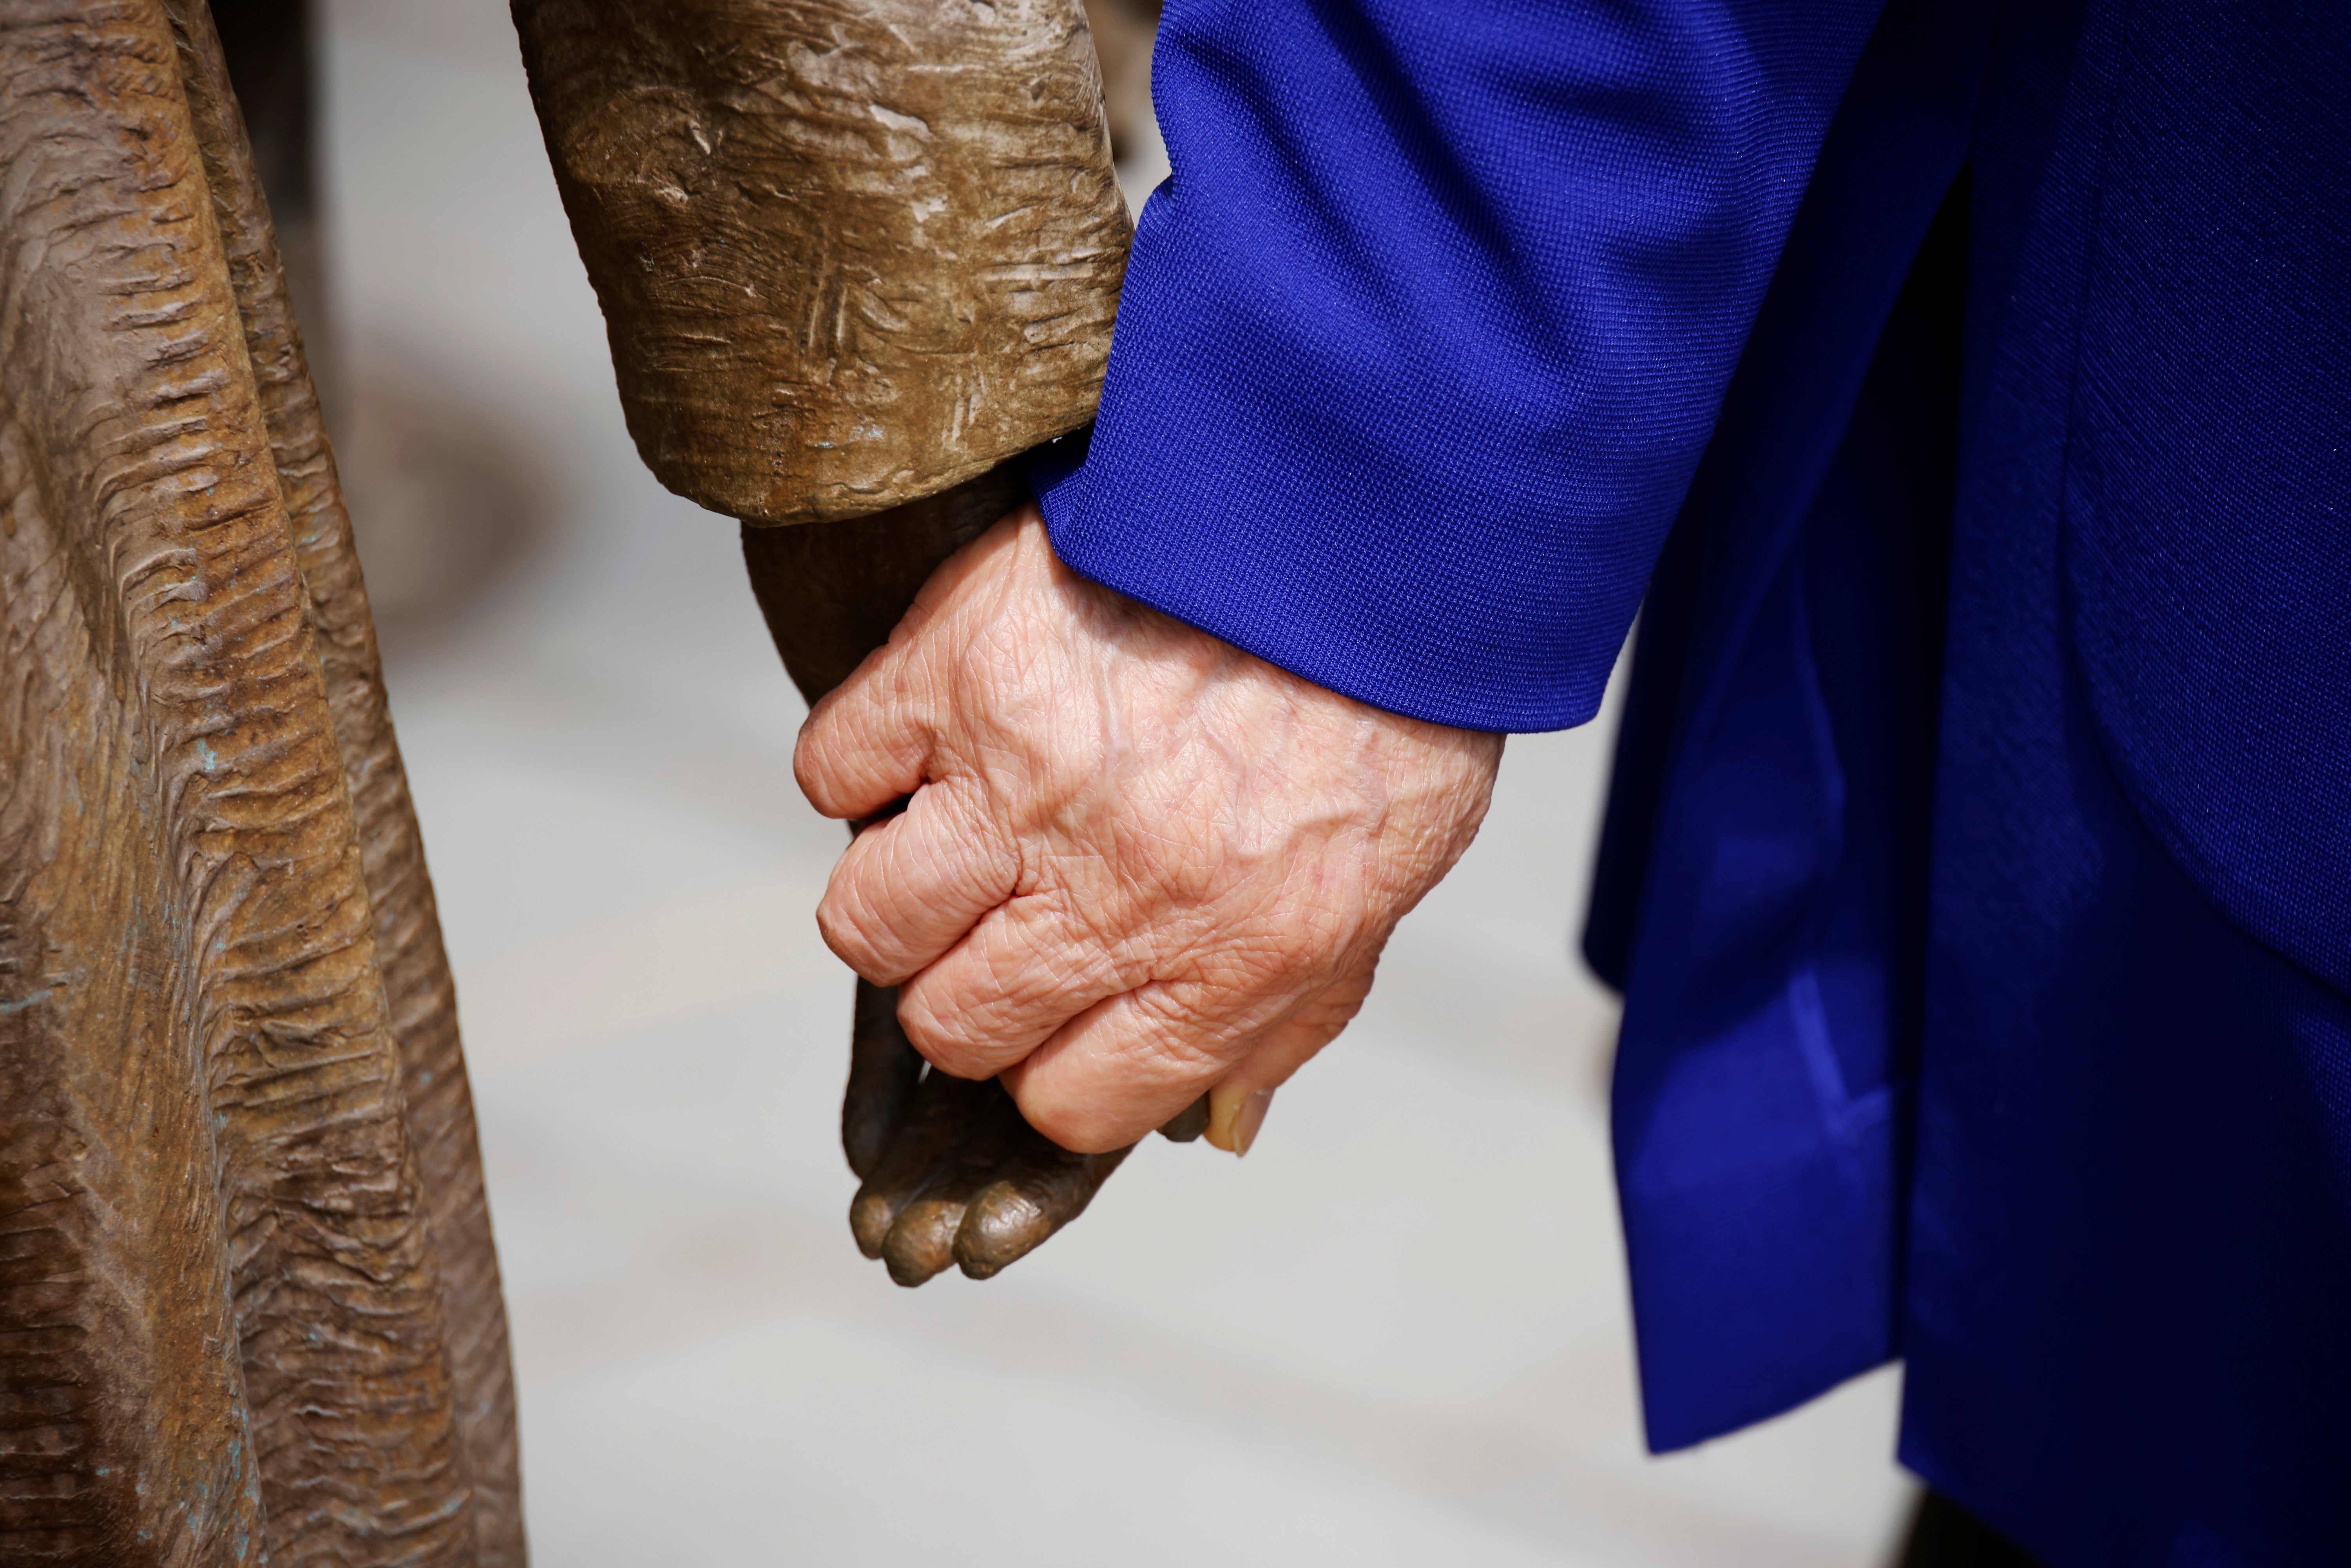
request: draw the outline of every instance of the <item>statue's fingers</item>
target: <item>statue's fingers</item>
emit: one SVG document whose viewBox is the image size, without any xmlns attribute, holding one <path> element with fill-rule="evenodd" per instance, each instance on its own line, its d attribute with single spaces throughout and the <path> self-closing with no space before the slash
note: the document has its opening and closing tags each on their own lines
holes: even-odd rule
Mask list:
<svg viewBox="0 0 2351 1568">
<path fill-rule="evenodd" d="M 914 1092 L 908 1110 L 886 1145 L 873 1171 L 864 1179 L 851 1206 L 851 1226 L 859 1249 L 868 1258 L 880 1259 L 887 1234 L 903 1210 L 973 1128 L 973 1116 L 995 1085 L 957 1079 L 935 1071 L 926 1075 Z"/>
<path fill-rule="evenodd" d="M 974 1110 L 972 1130 L 893 1223 L 883 1242 L 883 1256 L 893 1281 L 904 1287 L 918 1286 L 951 1265 L 954 1243 L 970 1200 L 998 1176 L 1021 1134 L 1029 1133 L 1009 1094 L 991 1084 L 992 1093 Z"/>
<path fill-rule="evenodd" d="M 862 1180 L 874 1171 L 891 1137 L 907 1108 L 922 1073 L 923 1061 L 905 1038 L 896 1018 L 897 994 L 894 988 L 875 987 L 862 979 L 856 981 L 851 1065 L 841 1109 L 841 1138 L 850 1168 Z"/>
<path fill-rule="evenodd" d="M 967 1278 L 984 1281 L 1019 1260 L 1081 1215 L 1104 1182 L 1131 1152 L 1131 1146 L 1087 1155 L 1062 1149 L 1025 1124 L 1001 1176 L 977 1194 L 967 1205 L 955 1239 L 953 1256 Z"/>
<path fill-rule="evenodd" d="M 1160 1126 L 1158 1130 L 1163 1137 L 1172 1142 L 1187 1143 L 1197 1140 L 1208 1129 L 1211 1111 L 1211 1094 L 1203 1093 L 1184 1110 Z"/>
<path fill-rule="evenodd" d="M 818 910 L 818 924 L 829 946 L 861 976 L 879 985 L 896 985 L 946 953 L 980 919 L 1013 895 L 1021 872 L 1019 849 L 985 810 L 977 785 L 947 779 L 922 787 L 901 812 L 861 831 L 835 866 Z"/>
</svg>

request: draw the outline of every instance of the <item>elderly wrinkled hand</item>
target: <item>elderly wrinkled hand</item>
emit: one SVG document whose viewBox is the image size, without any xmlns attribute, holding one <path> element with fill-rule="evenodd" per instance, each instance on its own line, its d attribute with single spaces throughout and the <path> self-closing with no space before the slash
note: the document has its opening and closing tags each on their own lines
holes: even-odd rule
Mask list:
<svg viewBox="0 0 2351 1568">
<path fill-rule="evenodd" d="M 866 980 L 900 987 L 899 1016 L 909 1039 L 936 1068 L 964 1079 L 1001 1075 L 1032 1125 L 1074 1151 L 1106 1151 L 1128 1145 L 1212 1089 L 1210 1141 L 1244 1152 L 1272 1090 L 1339 1032 L 1360 1008 L 1392 927 L 1458 860 L 1484 817 L 1502 738 L 1392 716 L 1336 695 L 1071 573 L 1056 558 L 1032 506 L 1008 517 L 939 569 L 891 639 L 812 712 L 799 737 L 795 771 L 808 798 L 828 816 L 867 818 L 910 796 L 904 810 L 860 833 L 835 869 L 818 916 L 827 944 Z"/>
</svg>

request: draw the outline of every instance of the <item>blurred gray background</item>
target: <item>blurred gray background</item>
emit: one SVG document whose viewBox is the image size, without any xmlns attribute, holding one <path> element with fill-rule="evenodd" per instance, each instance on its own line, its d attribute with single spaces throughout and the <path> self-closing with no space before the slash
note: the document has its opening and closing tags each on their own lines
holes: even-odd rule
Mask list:
<svg viewBox="0 0 2351 1568">
<path fill-rule="evenodd" d="M 874 1563 L 1579 1564 L 1626 1568 L 1861 1568 L 1884 1561 L 1909 1489 L 1889 1458 L 1898 1382 L 1880 1372 L 1786 1419 L 1675 1458 L 1644 1456 L 1604 1129 L 1614 1004 L 1571 957 L 1613 725 L 1511 741 L 1489 824 L 1459 871 L 1401 928 L 1362 1020 L 1283 1092 L 1248 1161 L 1152 1140 L 1073 1229 L 997 1281 L 900 1291 L 852 1247 L 836 1124 L 851 988 L 810 917 L 843 833 L 799 800 L 789 768 L 799 707 L 744 584 L 734 525 L 664 493 L 641 468 L 622 428 L 597 308 L 569 243 L 499 0 L 321 0 L 325 392 L 383 626 L 392 689 L 456 972 L 515 1333 L 530 1530 L 543 1568 Z M 1165 168 L 1147 118 L 1123 131 L 1133 200 Z"/>
</svg>

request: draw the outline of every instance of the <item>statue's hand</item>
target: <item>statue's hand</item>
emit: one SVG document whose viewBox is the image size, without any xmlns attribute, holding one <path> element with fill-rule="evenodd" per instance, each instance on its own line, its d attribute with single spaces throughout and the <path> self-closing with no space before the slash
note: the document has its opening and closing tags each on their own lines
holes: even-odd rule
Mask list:
<svg viewBox="0 0 2351 1568">
<path fill-rule="evenodd" d="M 1482 819 L 1501 740 L 1387 715 L 1327 691 L 1081 579 L 1059 565 L 1033 507 L 1023 507 L 959 552 L 933 577 L 888 643 L 817 706 L 802 733 L 795 768 L 820 810 L 854 819 L 911 794 L 905 811 L 861 833 L 836 869 L 819 915 L 827 942 L 868 982 L 900 988 L 897 1015 L 914 1048 L 940 1070 L 916 1090 L 860 1202 L 891 1175 L 898 1142 L 914 1137 L 928 1103 L 992 1104 L 990 1089 L 956 1089 L 949 1079 L 1001 1080 L 1028 1124 L 1067 1150 L 1109 1157 L 1212 1091 L 1211 1142 L 1245 1148 L 1269 1093 L 1342 1029 L 1359 1007 L 1392 926 L 1453 864 Z M 968 1227 L 987 1195 L 978 1191 L 959 1224 Z M 918 1203 L 900 1203 L 892 1232 Z"/>
<path fill-rule="evenodd" d="M 1131 1149 L 1081 1155 L 1062 1149 L 1028 1125 L 1001 1085 L 928 1073 L 895 1019 L 896 992 L 858 980 L 852 1071 L 843 1105 L 843 1148 L 862 1183 L 851 1209 L 852 1228 L 862 1252 L 883 1261 L 901 1285 L 918 1286 L 953 1264 L 975 1280 L 991 1277 L 1076 1218 Z M 1197 1138 L 1207 1124 L 1205 1096 L 1160 1131 L 1177 1142 Z"/>
</svg>

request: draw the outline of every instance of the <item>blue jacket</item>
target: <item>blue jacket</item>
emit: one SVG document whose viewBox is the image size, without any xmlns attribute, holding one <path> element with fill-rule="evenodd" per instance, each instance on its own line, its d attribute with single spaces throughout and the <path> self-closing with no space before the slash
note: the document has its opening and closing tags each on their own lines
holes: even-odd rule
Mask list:
<svg viewBox="0 0 2351 1568">
<path fill-rule="evenodd" d="M 1636 607 L 1646 604 L 1585 950 L 1628 998 L 1614 1092 L 1617 1159 L 1651 1443 L 1671 1449 L 1772 1415 L 1892 1356 L 1907 1360 L 1903 1460 L 2056 1567 L 2351 1563 L 2351 5 L 2320 0 L 1171 0 L 1154 68 L 1175 173 L 1143 213 L 1098 425 L 1039 467 L 1055 545 L 1074 568 L 1330 686 L 1393 710 L 1468 727 L 1540 730 L 1589 718 Z"/>
</svg>

